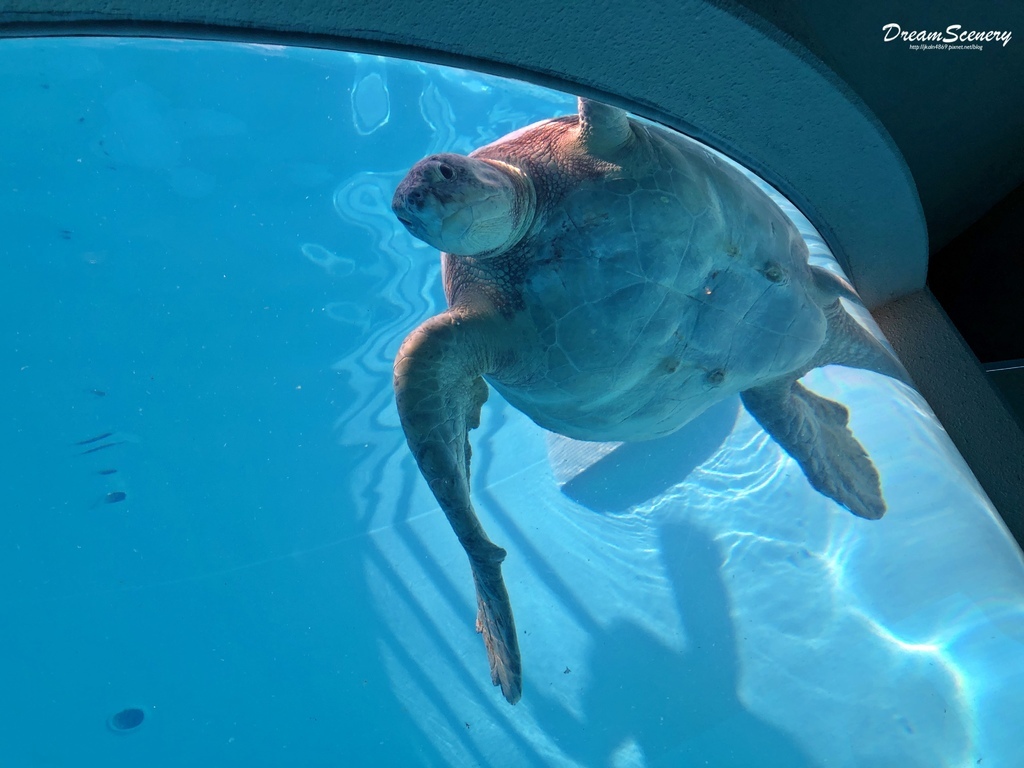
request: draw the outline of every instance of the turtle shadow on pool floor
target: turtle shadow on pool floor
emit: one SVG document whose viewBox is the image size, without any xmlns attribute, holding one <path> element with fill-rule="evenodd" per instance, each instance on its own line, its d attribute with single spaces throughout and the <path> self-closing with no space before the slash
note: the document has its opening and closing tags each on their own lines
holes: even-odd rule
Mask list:
<svg viewBox="0 0 1024 768">
<path fill-rule="evenodd" d="M 741 405 L 737 396 L 716 404 L 674 433 L 661 439 L 632 443 L 623 443 L 609 449 L 606 444 L 583 443 L 552 435 L 548 450 L 557 475 L 571 476 L 561 487 L 562 493 L 575 502 L 596 512 L 606 514 L 622 513 L 635 506 L 655 498 L 683 480 L 718 451 L 735 426 Z M 589 454 L 590 464 L 577 473 L 569 464 L 585 462 Z"/>
<path fill-rule="evenodd" d="M 535 676 L 523 697 L 551 740 L 582 766 L 617 764 L 624 745 L 635 745 L 643 764 L 653 766 L 717 766 L 721 768 L 808 768 L 815 764 L 795 737 L 747 707 L 739 693 L 741 673 L 736 622 L 722 570 L 723 553 L 710 534 L 689 523 L 666 525 L 659 533 L 664 564 L 685 638 L 684 649 L 670 647 L 646 625 L 621 618 L 599 624 L 597 620 L 586 665 L 591 671 L 580 693 L 578 713 L 565 706 L 566 690 L 576 685 L 571 675 L 544 686 Z M 796 698 L 794 707 L 810 707 L 809 702 Z"/>
</svg>

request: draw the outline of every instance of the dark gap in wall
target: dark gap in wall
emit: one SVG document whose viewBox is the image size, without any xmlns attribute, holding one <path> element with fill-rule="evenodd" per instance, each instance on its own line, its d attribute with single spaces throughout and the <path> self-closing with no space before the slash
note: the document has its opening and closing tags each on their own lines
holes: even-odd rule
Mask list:
<svg viewBox="0 0 1024 768">
<path fill-rule="evenodd" d="M 1013 191 L 973 225 L 930 258 L 928 280 L 930 288 L 962 336 L 988 371 L 988 377 L 1020 424 L 1024 428 L 1024 369 L 1012 365 L 1024 360 L 1024 184 Z"/>
<path fill-rule="evenodd" d="M 1024 429 L 1024 366 L 1020 367 L 993 371 L 989 371 L 988 377 L 1014 414 L 1020 426 Z"/>
<path fill-rule="evenodd" d="M 1010 360 L 1024 359 L 1024 226 L 1024 184 L 1013 191 L 973 225 L 930 258 L 928 277 L 929 287 L 981 362 L 987 364 Z"/>
</svg>

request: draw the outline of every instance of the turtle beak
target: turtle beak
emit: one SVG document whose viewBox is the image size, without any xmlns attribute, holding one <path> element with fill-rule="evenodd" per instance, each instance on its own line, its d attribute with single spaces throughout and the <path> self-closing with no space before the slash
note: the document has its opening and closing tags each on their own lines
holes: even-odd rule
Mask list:
<svg viewBox="0 0 1024 768">
<path fill-rule="evenodd" d="M 426 206 L 423 193 L 418 190 L 411 190 L 409 194 L 401 195 L 397 192 L 392 202 L 392 209 L 397 218 L 413 236 L 426 242 L 431 242 L 424 209 Z"/>
<path fill-rule="evenodd" d="M 400 223 L 413 235 L 419 237 L 422 230 L 422 226 L 412 213 L 403 207 L 393 205 L 393 210 Z"/>
<path fill-rule="evenodd" d="M 392 210 L 398 219 L 413 236 L 437 248 L 441 248 L 441 225 L 444 217 L 439 201 L 426 189 L 420 179 L 411 174 L 397 188 L 392 201 Z"/>
<path fill-rule="evenodd" d="M 422 210 L 424 202 L 424 192 L 410 184 L 405 180 L 399 185 L 394 194 L 391 207 L 398 220 L 411 231 L 419 222 L 418 212 Z"/>
</svg>

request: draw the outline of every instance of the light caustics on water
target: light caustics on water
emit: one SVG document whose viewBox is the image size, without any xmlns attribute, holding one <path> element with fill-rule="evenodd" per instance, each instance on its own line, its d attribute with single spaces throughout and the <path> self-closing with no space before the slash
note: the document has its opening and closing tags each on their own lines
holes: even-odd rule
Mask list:
<svg viewBox="0 0 1024 768">
<path fill-rule="evenodd" d="M 22 655 L 55 664 L 72 650 L 53 645 L 104 615 L 121 621 L 73 650 L 95 668 L 105 645 L 127 636 L 134 654 L 151 637 L 147 669 L 168 670 L 237 719 L 251 701 L 278 714 L 274 729 L 223 723 L 210 735 L 164 698 L 159 717 L 112 737 L 105 718 L 142 706 L 151 691 L 103 672 L 101 683 L 119 694 L 96 722 L 118 745 L 90 744 L 90 755 L 156 737 L 177 722 L 207 750 L 324 749 L 358 762 L 386 764 L 387 753 L 349 754 L 352 741 L 408 747 L 424 764 L 511 766 L 670 765 L 954 768 L 1012 760 L 1024 667 L 1024 566 L 977 485 L 920 397 L 906 386 L 871 373 L 829 366 L 807 374 L 807 387 L 850 408 L 852 429 L 877 465 L 890 512 L 879 522 L 857 520 L 811 488 L 799 469 L 733 399 L 716 405 L 668 439 L 622 445 L 579 443 L 543 431 L 492 393 L 474 439 L 474 498 L 491 538 L 510 552 L 504 565 L 525 661 L 525 697 L 512 709 L 489 684 L 483 649 L 471 626 L 476 607 L 464 555 L 408 453 L 391 393 L 392 360 L 405 334 L 444 305 L 437 252 L 410 237 L 389 211 L 393 191 L 411 164 L 429 153 L 470 151 L 531 122 L 575 111 L 574 97 L 478 74 L 374 57 L 263 46 L 126 41 L 46 43 L 19 69 L 6 58 L 0 72 L 31 108 L 10 114 L 41 115 L 37 133 L 65 119 L 77 145 L 35 147 L 27 131 L 10 127 L 12 158 L 37 158 L 24 176 L 56 174 L 61 183 L 43 185 L 13 236 L 35 260 L 12 261 L 3 297 L 34 320 L 4 372 L 24 435 L 61 434 L 63 443 L 14 451 L 11 458 L 52 456 L 93 434 L 137 435 L 131 442 L 74 459 L 66 490 L 80 486 L 84 518 L 41 477 L 13 490 L 10 540 L 18 546 L 0 564 L 7 581 L 25 586 L 4 605 L 27 634 Z M 208 618 L 201 630 L 178 637 L 161 623 L 148 635 L 136 623 L 159 603 Z M 210 94 L 181 92 L 175 56 L 189 56 L 211 77 Z M 765 187 L 806 236 L 815 263 L 838 270 L 821 239 L 789 203 Z M 45 214 L 50 189 L 67 189 L 96 208 L 65 217 Z M 269 116 L 253 110 L 236 80 L 268 76 Z M 33 315 L 21 296 L 59 296 L 51 319 Z M 0 192 L 0 205 L 24 205 L 29 182 Z M 127 504 L 89 505 L 128 487 Z M 37 684 L 40 709 L 56 695 L 52 682 Z M 847 308 L 877 333 L 867 313 L 850 303 Z M 142 317 L 148 337 L 125 335 Z M 260 690 L 229 694 L 257 677 Z M 133 189 L 137 208 L 116 195 Z"/>
<path fill-rule="evenodd" d="M 730 632 L 715 637 L 697 624 L 708 609 L 680 610 L 678 592 L 692 589 L 668 557 L 687 558 L 686 544 L 712 548 L 720 554 L 704 560 L 723 585 L 721 609 L 743 630 L 743 642 L 713 663 L 723 667 L 718 685 L 733 685 L 736 713 L 746 709 L 791 734 L 806 760 L 855 765 L 867 755 L 903 755 L 901 765 L 956 765 L 976 750 L 977 706 L 953 648 L 959 635 L 979 631 L 972 625 L 895 628 L 874 611 L 873 601 L 883 599 L 885 586 L 852 574 L 888 557 L 883 569 L 894 578 L 907 578 L 908 558 L 900 543 L 900 518 L 908 507 L 926 511 L 919 488 L 904 496 L 894 475 L 907 436 L 897 432 L 901 408 L 928 414 L 926 405 L 899 385 L 862 372 L 833 369 L 812 373 L 814 389 L 850 405 L 855 433 L 864 434 L 882 474 L 893 517 L 873 527 L 849 518 L 809 490 L 794 464 L 734 405 L 684 429 L 685 436 L 660 448 L 671 456 L 686 442 L 699 444 L 709 431 L 722 441 L 643 503 L 591 511 L 559 494 L 590 467 L 624 448 L 577 443 L 569 472 L 559 462 L 572 440 L 546 435 L 493 396 L 476 439 L 476 491 L 493 538 L 511 551 L 506 563 L 527 658 L 546 672 L 526 672 L 535 707 L 525 698 L 526 717 L 504 713 L 477 678 L 481 653 L 470 634 L 453 632 L 475 609 L 460 575 L 466 568 L 442 518 L 405 520 L 406 509 L 435 506 L 417 487 L 413 506 L 382 487 L 376 515 L 395 515 L 371 567 L 371 582 L 387 583 L 380 595 L 400 596 L 391 619 L 398 627 L 391 641 L 420 649 L 416 655 L 392 646 L 385 651 L 397 683 L 418 712 L 424 733 L 443 731 L 464 696 L 508 735 L 517 734 L 516 759 L 585 763 L 601 750 L 623 764 L 645 764 L 678 748 L 649 734 L 666 717 L 651 708 L 644 738 L 623 729 L 619 741 L 576 753 L 552 741 L 543 716 L 555 711 L 581 727 L 608 720 L 593 711 L 595 696 L 620 677 L 595 660 L 609 655 L 611 667 L 638 651 L 624 641 L 627 627 L 685 659 L 700 638 L 727 645 Z M 395 233 L 384 204 L 399 176 L 374 174 L 343 183 L 334 199 L 342 217 L 361 227 L 374 220 L 378 246 L 392 258 L 397 287 L 419 310 L 378 338 L 390 343 L 375 360 L 377 372 L 387 371 L 397 338 L 439 308 L 435 252 Z M 820 237 L 788 201 L 751 175 L 793 219 L 808 241 L 813 262 L 840 271 Z M 847 730 L 853 708 L 869 733 L 846 759 L 831 752 L 828 735 Z M 451 759 L 501 759 L 467 732 L 444 742 Z M 459 110 L 442 104 L 439 89 L 428 88 L 419 102 L 424 122 L 438 127 Z M 504 126 L 495 126 L 469 146 L 443 130 L 427 152 L 464 152 L 502 135 Z M 985 504 L 953 482 L 941 504 L 945 510 Z M 603 486 L 585 498 L 616 496 L 615 483 L 627 483 L 628 472 L 590 478 Z M 377 424 L 396 424 L 390 399 L 383 393 L 366 413 L 380 413 Z M 936 454 L 934 421 L 910 434 Z M 850 305 L 849 309 L 881 339 L 866 310 Z M 557 113 L 538 111 L 521 115 L 521 126 Z M 649 457 L 628 467 L 635 477 L 650 471 Z M 391 445 L 386 461 L 409 464 Z M 811 729 L 801 711 L 812 711 L 819 726 Z M 883 591 L 865 600 L 866 585 Z M 599 650 L 610 642 L 622 656 Z M 509 455 L 530 470 L 508 466 Z M 669 545 L 667 538 L 681 536 L 684 544 Z M 559 113 L 574 110 L 568 98 Z M 680 675 L 682 689 L 694 681 Z"/>
<path fill-rule="evenodd" d="M 869 720 L 878 743 L 861 748 L 876 755 L 907 754 L 907 764 L 956 764 L 975 749 L 971 687 L 950 650 L 958 633 L 972 628 L 896 631 L 859 596 L 860 582 L 845 577 L 860 566 L 857 549 L 868 546 L 861 522 L 849 519 L 802 487 L 800 472 L 744 415 L 711 456 L 646 503 L 620 509 L 615 516 L 595 519 L 553 492 L 558 455 L 542 448 L 572 441 L 549 435 L 542 444 L 539 431 L 502 403 L 491 421 L 484 417 L 476 455 L 478 492 L 497 529 L 492 535 L 512 552 L 506 566 L 513 574 L 510 588 L 535 607 L 520 621 L 526 635 L 549 633 L 536 641 L 530 664 L 545 665 L 545 655 L 569 660 L 560 674 L 576 676 L 572 693 L 543 691 L 538 696 L 582 725 L 589 720 L 586 689 L 600 689 L 599 671 L 577 661 L 618 624 L 627 623 L 684 656 L 702 630 L 690 626 L 683 611 L 673 610 L 674 592 L 689 586 L 673 583 L 659 526 L 692 526 L 721 552 L 720 576 L 730 584 L 731 616 L 746 629 L 745 647 L 737 647 L 736 694 L 742 704 L 790 732 L 803 731 L 805 750 L 824 749 L 825 734 L 843 729 L 852 709 L 871 708 Z M 435 655 L 448 655 L 442 629 L 457 626 L 474 608 L 458 577 L 464 567 L 439 518 L 428 533 L 419 520 L 400 533 L 397 517 L 394 545 L 383 546 L 371 580 L 401 581 L 401 624 L 433 652 L 427 669 L 392 648 L 388 654 L 396 679 L 403 680 L 428 732 L 452 718 L 442 703 L 468 695 L 496 723 L 521 734 L 522 757 L 569 760 L 548 738 L 543 721 L 528 726 L 497 709 L 475 681 L 471 636 L 460 638 L 458 664 L 452 659 L 431 674 Z M 850 403 L 856 432 L 873 410 L 867 397 L 904 401 L 927 413 L 923 403 L 894 383 L 873 380 L 870 374 L 829 371 L 812 375 L 831 395 L 849 403 L 848 389 L 861 389 L 860 406 Z M 381 205 L 396 178 L 365 180 L 365 193 L 355 194 L 349 180 L 335 202 L 343 218 L 361 222 L 384 215 Z M 397 243 L 410 258 L 402 288 L 432 293 L 435 301 L 412 322 L 437 309 L 435 258 L 416 241 Z M 796 223 L 808 241 L 814 263 L 840 270 L 807 220 L 763 181 L 752 176 Z M 611 752 L 617 762 L 641 764 L 670 748 L 625 733 Z M 538 453 L 527 472 L 492 473 L 492 463 L 530 443 Z M 593 464 L 616 452 L 596 444 L 578 443 L 573 469 L 558 478 L 563 488 L 582 473 L 581 454 Z M 832 686 L 825 679 L 838 655 L 856 667 L 858 659 L 872 671 L 864 677 L 840 675 Z M 803 692 L 820 725 L 817 737 L 795 716 L 794 692 Z M 921 706 L 921 685 L 940 693 L 943 719 Z M 446 553 L 441 563 L 409 569 L 425 550 Z M 466 152 L 465 145 L 436 143 L 428 152 Z M 711 425 L 702 424 L 686 436 L 696 443 Z M 462 746 L 451 745 L 453 758 L 476 742 L 464 736 Z M 906 680 L 903 686 L 880 690 L 879 680 Z M 388 242 L 392 228 L 381 223 L 378 244 Z M 428 278 L 410 281 L 414 268 L 422 272 L 427 258 Z M 851 307 L 881 339 L 865 311 Z M 889 543 L 890 555 L 906 563 L 906 555 Z M 886 522 L 869 539 L 886 540 Z M 626 584 L 598 577 L 617 572 Z M 522 115 L 522 126 L 546 115 Z M 479 136 L 479 144 L 503 134 L 497 126 L 493 136 Z M 601 595 L 590 608 L 584 592 Z M 451 692 L 454 670 L 462 692 Z M 390 400 L 381 401 L 393 425 Z M 633 471 L 643 473 L 650 465 L 634 463 Z M 437 92 L 420 102 L 437 105 Z M 553 684 L 538 675 L 534 687 Z"/>
</svg>

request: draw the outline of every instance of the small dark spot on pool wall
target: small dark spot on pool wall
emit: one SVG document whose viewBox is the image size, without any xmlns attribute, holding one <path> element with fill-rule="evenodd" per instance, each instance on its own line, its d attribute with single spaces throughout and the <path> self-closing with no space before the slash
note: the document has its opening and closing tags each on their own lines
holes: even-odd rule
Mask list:
<svg viewBox="0 0 1024 768">
<path fill-rule="evenodd" d="M 109 728 L 116 732 L 121 732 L 130 731 L 137 728 L 143 723 L 145 716 L 144 710 L 137 708 L 126 708 L 110 716 L 107 722 Z"/>
</svg>

